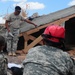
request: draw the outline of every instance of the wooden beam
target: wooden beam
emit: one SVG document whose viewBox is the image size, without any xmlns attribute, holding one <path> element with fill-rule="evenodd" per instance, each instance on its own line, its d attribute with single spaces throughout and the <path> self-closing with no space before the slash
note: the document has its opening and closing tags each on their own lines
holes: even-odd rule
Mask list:
<svg viewBox="0 0 75 75">
<path fill-rule="evenodd" d="M 29 35 L 29 39 L 33 40 L 33 41 L 37 38 L 31 35 Z M 43 42 L 41 41 L 40 40 L 39 44 L 43 45 Z"/>
<path fill-rule="evenodd" d="M 27 31 L 26 32 L 28 35 L 39 31 L 38 26 L 37 28 Z"/>
<path fill-rule="evenodd" d="M 23 33 L 24 41 L 24 49 L 26 49 L 28 40 L 29 40 L 29 36 L 25 33 Z"/>
<path fill-rule="evenodd" d="M 28 44 L 27 42 L 29 41 L 25 41 L 24 44 L 24 48 L 25 50 Z"/>
<path fill-rule="evenodd" d="M 29 45 L 24 49 L 24 53 L 27 53 L 29 49 L 36 45 L 38 43 L 43 39 L 40 35 L 37 39 L 36 39 Z"/>
</svg>

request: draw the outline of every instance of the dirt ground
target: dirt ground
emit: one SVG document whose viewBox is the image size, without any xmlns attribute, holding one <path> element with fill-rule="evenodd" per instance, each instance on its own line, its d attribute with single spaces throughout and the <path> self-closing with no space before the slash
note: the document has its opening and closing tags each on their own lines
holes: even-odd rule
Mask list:
<svg viewBox="0 0 75 75">
<path fill-rule="evenodd" d="M 24 59 L 25 61 L 26 54 L 21 51 L 17 51 L 16 55 L 17 54 L 16 56 L 8 56 L 6 53 L 6 55 L 8 59 L 8 63 L 12 63 L 21 64 Z"/>
</svg>

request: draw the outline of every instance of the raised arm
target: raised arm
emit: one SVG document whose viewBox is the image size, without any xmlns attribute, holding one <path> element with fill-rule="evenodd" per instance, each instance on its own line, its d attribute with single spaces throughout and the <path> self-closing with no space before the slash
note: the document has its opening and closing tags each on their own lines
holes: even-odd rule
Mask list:
<svg viewBox="0 0 75 75">
<path fill-rule="evenodd" d="M 37 26 L 37 25 L 29 20 L 27 19 L 24 20 L 24 21 L 35 26 L 36 28 Z"/>
</svg>

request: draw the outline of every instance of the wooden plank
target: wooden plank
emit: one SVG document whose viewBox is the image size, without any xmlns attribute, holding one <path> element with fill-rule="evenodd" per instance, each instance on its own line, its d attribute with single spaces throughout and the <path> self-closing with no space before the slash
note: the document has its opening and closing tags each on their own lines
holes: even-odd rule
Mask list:
<svg viewBox="0 0 75 75">
<path fill-rule="evenodd" d="M 42 36 L 40 36 L 36 39 L 29 45 L 24 49 L 24 53 L 27 53 L 29 49 L 36 45 L 38 43 L 43 39 Z"/>
<path fill-rule="evenodd" d="M 26 40 L 24 43 L 24 49 L 26 49 L 27 45 L 28 45 Z"/>
<path fill-rule="evenodd" d="M 29 40 L 29 37 L 27 33 L 25 33 L 27 32 L 23 33 L 23 38 L 24 36 L 25 41 Z"/>
<path fill-rule="evenodd" d="M 33 40 L 33 41 L 37 38 L 31 35 L 29 35 L 29 39 Z M 40 40 L 39 44 L 43 45 L 43 42 L 41 41 Z"/>
<path fill-rule="evenodd" d="M 39 31 L 38 26 L 37 28 L 30 30 L 26 32 L 28 35 Z"/>
<path fill-rule="evenodd" d="M 23 33 L 24 41 L 24 50 L 27 46 L 27 43 L 29 39 L 29 36 L 25 33 Z"/>
</svg>

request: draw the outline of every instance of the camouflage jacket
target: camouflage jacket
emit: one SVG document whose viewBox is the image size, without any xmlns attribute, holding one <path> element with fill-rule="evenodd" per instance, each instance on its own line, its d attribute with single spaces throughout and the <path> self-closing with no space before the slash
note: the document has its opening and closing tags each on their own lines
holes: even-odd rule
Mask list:
<svg viewBox="0 0 75 75">
<path fill-rule="evenodd" d="M 8 64 L 7 59 L 1 51 L 0 53 L 0 75 L 7 75 L 7 62 Z"/>
<path fill-rule="evenodd" d="M 43 46 L 38 46 L 31 49 L 29 51 L 24 61 L 23 60 L 24 70 L 23 75 L 75 75 L 75 66 L 72 59 L 70 57 L 68 53 L 67 52 L 63 52 L 63 51 L 57 48 L 51 46 L 47 46 L 45 45 Z"/>
</svg>

